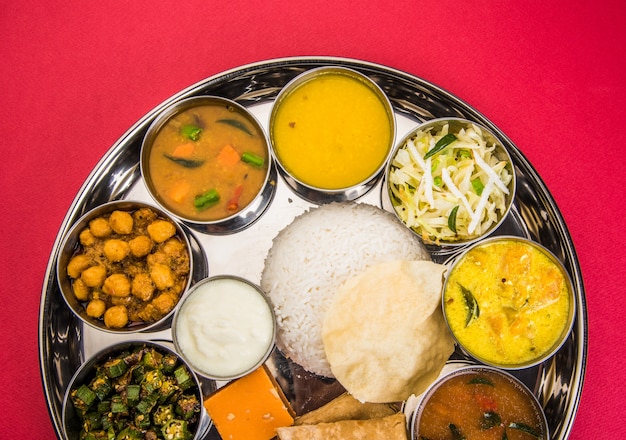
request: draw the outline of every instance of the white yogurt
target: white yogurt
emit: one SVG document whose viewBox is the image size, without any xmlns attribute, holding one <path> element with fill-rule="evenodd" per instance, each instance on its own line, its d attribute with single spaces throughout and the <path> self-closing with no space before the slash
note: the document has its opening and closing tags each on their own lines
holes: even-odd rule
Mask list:
<svg viewBox="0 0 626 440">
<path fill-rule="evenodd" d="M 265 298 L 256 287 L 241 279 L 234 277 L 214 277 L 199 283 L 182 303 L 175 317 L 173 331 L 175 345 L 181 354 L 198 373 L 213 378 L 223 379 L 241 376 L 262 363 L 266 358 L 273 345 L 275 333 L 275 327 L 273 311 Z"/>
</svg>

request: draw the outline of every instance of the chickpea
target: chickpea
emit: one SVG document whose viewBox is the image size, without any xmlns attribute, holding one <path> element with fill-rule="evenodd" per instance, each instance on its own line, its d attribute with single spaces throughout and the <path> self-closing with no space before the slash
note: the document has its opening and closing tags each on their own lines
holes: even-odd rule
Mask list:
<svg viewBox="0 0 626 440">
<path fill-rule="evenodd" d="M 165 315 L 175 307 L 178 299 L 175 295 L 164 293 L 153 299 L 151 303 L 161 314 Z"/>
<path fill-rule="evenodd" d="M 111 296 L 116 297 L 125 297 L 129 296 L 131 288 L 131 284 L 126 275 L 120 273 L 114 274 L 106 278 L 102 287 L 103 292 Z"/>
<path fill-rule="evenodd" d="M 130 248 L 129 244 L 125 241 L 120 239 L 108 239 L 104 244 L 104 253 L 106 257 L 109 261 L 116 262 L 121 261 L 128 256 L 130 252 Z"/>
<path fill-rule="evenodd" d="M 86 301 L 89 299 L 90 289 L 84 282 L 81 278 L 77 278 L 72 284 L 72 289 L 75 297 L 80 301 Z"/>
<path fill-rule="evenodd" d="M 83 254 L 78 254 L 71 258 L 67 265 L 66 271 L 69 277 L 75 279 L 80 277 L 82 272 L 90 266 L 91 266 L 90 258 Z"/>
<path fill-rule="evenodd" d="M 153 240 L 158 243 L 162 243 L 171 237 L 175 235 L 176 229 L 174 225 L 170 222 L 165 220 L 157 219 L 148 225 L 147 228 L 148 233 Z"/>
<path fill-rule="evenodd" d="M 99 238 L 105 238 L 111 235 L 112 230 L 107 220 L 104 217 L 100 217 L 90 221 L 89 225 L 89 229 L 92 235 Z"/>
<path fill-rule="evenodd" d="M 120 305 L 118 306 L 113 306 L 107 309 L 104 314 L 104 322 L 106 327 L 113 328 L 124 328 L 129 322 L 127 307 Z"/>
<path fill-rule="evenodd" d="M 147 301 L 151 300 L 155 290 L 155 286 L 152 280 L 148 274 L 144 273 L 140 273 L 133 278 L 131 285 L 131 294 L 143 301 Z"/>
<path fill-rule="evenodd" d="M 159 263 L 152 265 L 150 272 L 150 277 L 154 283 L 158 290 L 162 290 L 166 289 L 174 285 L 174 277 L 172 272 L 169 266 Z"/>
<path fill-rule="evenodd" d="M 105 313 L 106 307 L 106 303 L 102 300 L 98 299 L 94 299 L 89 302 L 86 307 L 86 312 L 88 316 L 95 318 L 100 318 Z"/>
<path fill-rule="evenodd" d="M 79 240 L 81 244 L 85 247 L 93 246 L 97 240 L 95 236 L 93 235 L 89 229 L 83 229 L 79 235 Z"/>
<path fill-rule="evenodd" d="M 117 210 L 117 211 L 112 212 L 109 218 L 109 224 L 113 231 L 119 234 L 124 235 L 130 234 L 132 232 L 134 223 L 131 214 L 125 211 L 121 211 Z"/>
<path fill-rule="evenodd" d="M 185 253 L 186 250 L 184 244 L 179 240 L 175 238 L 171 238 L 165 242 L 162 248 L 163 252 L 168 255 L 177 257 Z"/>
<path fill-rule="evenodd" d="M 106 277 L 106 268 L 101 265 L 96 265 L 88 268 L 83 271 L 80 276 L 86 286 L 93 288 L 102 286 Z"/>
<path fill-rule="evenodd" d="M 128 243 L 130 250 L 131 254 L 136 257 L 139 258 L 143 257 L 147 255 L 151 252 L 153 247 L 153 243 L 149 236 L 144 235 L 140 235 L 132 239 Z"/>
<path fill-rule="evenodd" d="M 148 255 L 146 259 L 147 262 L 149 266 L 152 266 L 156 264 L 166 264 L 170 261 L 169 260 L 166 254 L 161 250 L 158 250 L 153 253 Z"/>
</svg>

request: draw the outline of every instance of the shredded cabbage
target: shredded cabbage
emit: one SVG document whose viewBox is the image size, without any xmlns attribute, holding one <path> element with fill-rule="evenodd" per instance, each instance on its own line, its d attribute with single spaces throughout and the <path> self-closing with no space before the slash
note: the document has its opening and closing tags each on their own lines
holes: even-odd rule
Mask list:
<svg viewBox="0 0 626 440">
<path fill-rule="evenodd" d="M 476 238 L 491 228 L 506 212 L 507 197 L 510 193 L 509 185 L 513 178 L 511 166 L 494 155 L 495 145 L 488 142 L 480 127 L 474 125 L 454 133 L 457 139 L 435 155 L 424 160 L 424 155 L 450 130 L 447 124 L 433 134 L 431 129 L 419 130 L 399 148 L 390 165 L 389 182 L 391 199 L 398 216 L 427 242 L 452 242 Z M 459 207 L 456 215 L 455 232 L 448 226 L 448 219 L 455 206 Z"/>
</svg>

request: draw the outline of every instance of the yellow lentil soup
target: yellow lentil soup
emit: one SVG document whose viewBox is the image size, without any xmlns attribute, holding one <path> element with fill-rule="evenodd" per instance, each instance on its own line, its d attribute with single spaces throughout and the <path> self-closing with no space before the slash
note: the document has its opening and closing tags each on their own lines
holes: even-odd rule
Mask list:
<svg viewBox="0 0 626 440">
<path fill-rule="evenodd" d="M 528 391 L 518 382 L 502 373 L 480 367 L 460 370 L 447 377 L 429 393 L 419 413 L 419 420 L 416 420 L 416 439 L 448 439 L 453 440 L 463 438 L 477 440 L 505 439 L 514 440 L 547 439 L 545 420 L 539 406 Z"/>
<path fill-rule="evenodd" d="M 202 222 L 218 221 L 234 215 L 251 203 L 262 189 L 268 174 L 268 147 L 266 137 L 256 122 L 237 107 L 218 101 L 198 101 L 196 106 L 184 109 L 172 116 L 160 127 L 149 148 L 147 185 L 151 186 L 153 195 L 167 209 L 183 219 Z"/>
<path fill-rule="evenodd" d="M 514 368 L 531 365 L 550 355 L 564 339 L 571 327 L 573 316 L 573 303 L 571 283 L 563 268 L 550 253 L 531 241 L 517 238 L 495 238 L 483 242 L 469 249 L 453 266 L 445 284 L 443 298 L 444 313 L 451 330 L 458 342 L 473 356 L 484 362 L 506 368 Z"/>
<path fill-rule="evenodd" d="M 374 86 L 354 74 L 334 69 L 311 76 L 288 91 L 284 97 L 278 99 L 271 125 L 271 134 L 273 145 L 278 161 L 291 176 L 307 186 L 326 190 L 336 190 L 348 188 L 369 180 L 381 169 L 392 147 L 394 132 L 393 116 Z"/>
</svg>

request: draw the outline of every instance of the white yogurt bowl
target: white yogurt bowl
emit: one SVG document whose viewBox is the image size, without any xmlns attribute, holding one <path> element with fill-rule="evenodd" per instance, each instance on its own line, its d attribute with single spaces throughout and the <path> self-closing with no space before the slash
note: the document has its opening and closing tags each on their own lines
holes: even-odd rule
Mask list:
<svg viewBox="0 0 626 440">
<path fill-rule="evenodd" d="M 227 275 L 221 275 L 204 279 L 192 287 L 183 299 L 173 319 L 172 331 L 174 344 L 178 352 L 199 375 L 216 380 L 231 380 L 245 375 L 254 370 L 265 362 L 274 348 L 276 332 L 276 322 L 273 308 L 265 294 L 258 286 L 243 278 Z"/>
</svg>

